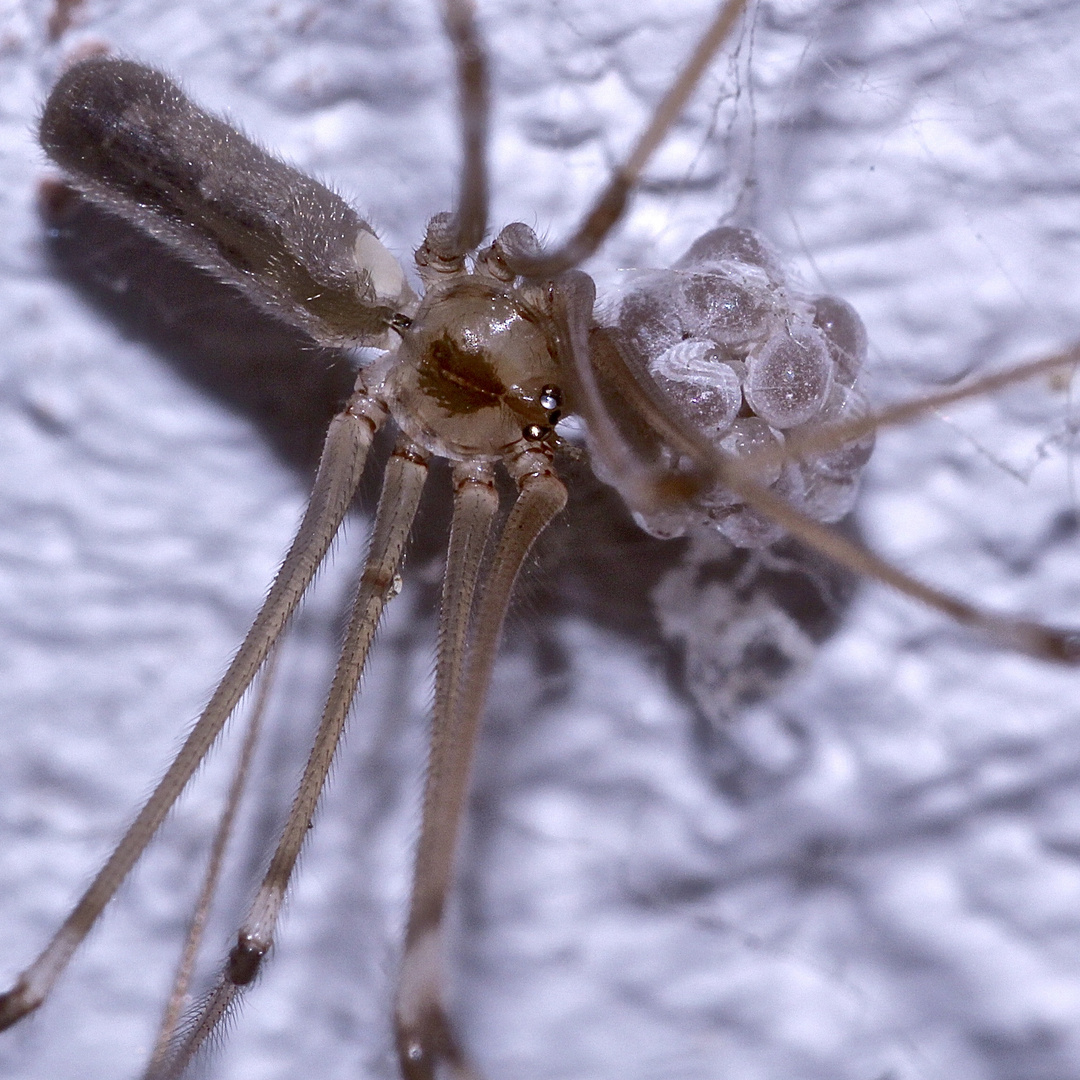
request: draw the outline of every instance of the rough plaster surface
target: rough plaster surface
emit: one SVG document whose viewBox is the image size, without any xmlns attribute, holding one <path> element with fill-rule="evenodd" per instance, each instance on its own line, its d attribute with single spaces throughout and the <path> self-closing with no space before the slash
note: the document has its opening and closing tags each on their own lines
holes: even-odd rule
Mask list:
<svg viewBox="0 0 1080 1080">
<path fill-rule="evenodd" d="M 808 669 L 769 702 L 710 736 L 669 676 L 644 603 L 620 609 L 618 577 L 598 600 L 559 606 L 534 585 L 497 676 L 462 875 L 454 963 L 455 1015 L 486 1077 L 649 1080 L 1059 1080 L 1080 1075 L 1080 721 L 1076 674 L 998 652 L 873 584 L 864 586 Z M 51 3 L 7 0 L 0 3 L 0 969 L 6 981 L 45 942 L 144 796 L 243 633 L 297 519 L 325 412 L 343 384 L 342 368 L 281 336 L 108 221 L 40 217 L 36 189 L 50 170 L 33 144 L 34 113 L 66 56 L 97 45 L 167 67 L 200 99 L 350 195 L 403 257 L 453 193 L 456 136 L 445 46 L 427 4 L 367 2 L 84 0 L 50 42 Z M 842 294 L 862 311 L 872 342 L 871 396 L 891 401 L 1080 337 L 1078 9 L 1068 0 L 777 1 L 756 6 L 734 62 L 719 61 L 619 233 L 590 268 L 666 265 L 721 218 L 754 224 L 773 237 L 810 286 Z M 394 606 L 271 964 L 208 1072 L 239 1079 L 393 1077 L 388 1006 L 416 818 L 430 668 L 432 563 L 415 558 L 413 579 Z M 982 602 L 1076 624 L 1080 593 L 1067 383 L 1024 387 L 882 437 L 856 517 L 869 542 L 905 567 Z M 707 3 L 493 0 L 480 5 L 496 68 L 493 222 L 522 219 L 554 237 L 564 234 L 708 17 Z M 212 764 L 39 1015 L 0 1039 L 0 1074 L 28 1080 L 138 1076 L 168 980 L 224 771 Z M 328 670 L 341 602 L 365 530 L 358 515 L 283 661 L 260 797 L 210 950 L 220 955 L 281 809 Z"/>
</svg>

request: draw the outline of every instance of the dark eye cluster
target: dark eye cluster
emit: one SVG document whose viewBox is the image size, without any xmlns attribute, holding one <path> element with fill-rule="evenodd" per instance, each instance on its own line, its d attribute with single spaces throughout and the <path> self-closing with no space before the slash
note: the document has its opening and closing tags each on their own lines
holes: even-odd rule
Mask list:
<svg viewBox="0 0 1080 1080">
<path fill-rule="evenodd" d="M 858 315 L 842 299 L 804 295 L 791 287 L 778 257 L 753 230 L 723 226 L 702 236 L 671 270 L 650 272 L 622 302 L 617 319 L 619 330 L 680 414 L 725 453 L 751 460 L 755 453 L 782 448 L 788 437 L 864 416 L 868 406 L 854 384 L 866 355 L 866 334 Z M 761 459 L 757 480 L 818 521 L 836 522 L 852 508 L 859 475 L 873 448 L 872 434 L 831 449 L 787 462 L 774 452 Z M 686 508 L 638 515 L 640 524 L 656 536 L 680 535 L 693 525 L 707 521 L 737 546 L 758 547 L 777 541 L 782 531 L 729 489 L 715 484 Z"/>
</svg>

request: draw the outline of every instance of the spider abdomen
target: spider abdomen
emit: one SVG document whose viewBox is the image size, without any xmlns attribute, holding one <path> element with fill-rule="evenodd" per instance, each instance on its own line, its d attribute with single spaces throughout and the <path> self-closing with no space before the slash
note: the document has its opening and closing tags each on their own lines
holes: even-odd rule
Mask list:
<svg viewBox="0 0 1080 1080">
<path fill-rule="evenodd" d="M 193 104 L 172 79 L 149 67 L 115 58 L 92 57 L 70 67 L 55 85 L 43 112 L 40 129 L 42 147 L 86 195 L 178 250 L 191 261 L 244 290 L 254 300 L 327 346 L 382 345 L 394 315 L 415 302 L 400 267 L 364 220 L 335 192 L 278 160 L 222 120 Z"/>
</svg>

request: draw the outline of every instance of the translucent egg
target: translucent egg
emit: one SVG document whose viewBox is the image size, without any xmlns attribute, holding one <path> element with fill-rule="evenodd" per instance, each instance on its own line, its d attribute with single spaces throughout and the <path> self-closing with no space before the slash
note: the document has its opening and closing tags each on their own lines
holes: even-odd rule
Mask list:
<svg viewBox="0 0 1080 1080">
<path fill-rule="evenodd" d="M 780 258 L 762 236 L 750 229 L 730 226 L 722 226 L 705 233 L 694 242 L 686 253 L 676 264 L 676 268 L 716 264 L 727 261 L 752 265 L 764 269 L 776 284 L 783 284 L 785 276 Z"/>
<path fill-rule="evenodd" d="M 829 353 L 834 363 L 834 380 L 846 386 L 852 386 L 867 356 L 868 342 L 866 331 L 861 319 L 852 306 L 840 298 L 831 296 L 819 296 L 813 300 L 814 324 L 824 335 Z"/>
<path fill-rule="evenodd" d="M 759 349 L 752 353 L 747 359 L 747 377 L 744 390 L 748 402 L 756 414 L 776 428 L 783 429 L 806 423 L 821 411 L 832 385 L 833 367 L 822 333 L 811 326 L 795 323 L 775 334 Z"/>
<path fill-rule="evenodd" d="M 714 437 L 728 430 L 735 420 L 742 405 L 742 390 L 739 377 L 731 366 L 724 362 L 714 342 L 707 340 L 694 339 L 680 342 L 667 349 L 649 364 L 649 371 L 661 389 L 677 406 L 682 414 L 707 436 Z"/>
</svg>

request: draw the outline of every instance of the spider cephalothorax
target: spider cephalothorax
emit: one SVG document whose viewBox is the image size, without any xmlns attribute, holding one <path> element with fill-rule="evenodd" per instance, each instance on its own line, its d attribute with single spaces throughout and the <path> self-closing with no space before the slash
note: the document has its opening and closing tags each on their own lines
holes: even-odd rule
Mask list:
<svg viewBox="0 0 1080 1080">
<path fill-rule="evenodd" d="M 430 453 L 456 460 L 476 458 L 494 460 L 510 454 L 519 443 L 537 445 L 550 436 L 559 417 L 562 398 L 558 340 L 550 313 L 539 309 L 546 301 L 546 291 L 497 277 L 491 270 L 499 241 L 476 258 L 471 272 L 463 260 L 449 260 L 435 271 L 428 256 L 420 263 L 428 288 L 390 364 L 383 386 L 396 425 Z M 527 228 L 514 224 L 503 232 Z"/>
</svg>

